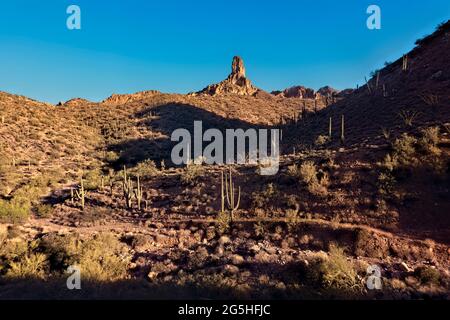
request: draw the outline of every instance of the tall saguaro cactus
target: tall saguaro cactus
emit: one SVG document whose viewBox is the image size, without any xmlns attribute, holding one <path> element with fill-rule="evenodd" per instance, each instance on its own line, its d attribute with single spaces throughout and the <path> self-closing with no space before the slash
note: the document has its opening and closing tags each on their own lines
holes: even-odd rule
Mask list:
<svg viewBox="0 0 450 320">
<path fill-rule="evenodd" d="M 75 193 L 77 198 L 81 201 L 81 205 L 83 211 L 85 207 L 85 200 L 86 192 L 84 188 L 84 183 L 83 178 L 81 178 L 80 187 L 80 189 L 79 190 L 75 189 Z"/>
<path fill-rule="evenodd" d="M 328 133 L 329 139 L 331 142 L 332 138 L 332 117 L 329 117 L 329 126 L 328 130 L 329 128 Z"/>
<path fill-rule="evenodd" d="M 140 182 L 140 178 L 138 174 L 137 176 L 137 187 L 134 191 L 135 198 L 136 196 L 138 210 L 142 209 L 141 208 L 141 203 L 143 196 L 142 188 L 141 187 Z"/>
<path fill-rule="evenodd" d="M 131 208 L 132 204 L 133 184 L 131 178 L 128 177 L 127 173 L 126 166 L 124 166 L 123 173 L 123 180 L 122 184 L 123 188 L 123 193 L 127 208 Z"/>
<path fill-rule="evenodd" d="M 238 189 L 237 198 L 235 192 L 235 186 L 233 182 L 232 176 L 231 167 L 230 167 L 228 176 L 225 172 L 225 177 L 222 171 L 222 177 L 221 184 L 221 207 L 222 213 L 225 212 L 225 200 L 226 198 L 228 208 L 230 211 L 230 221 L 233 222 L 234 212 L 239 208 L 241 195 L 241 189 L 239 185 Z"/>
<path fill-rule="evenodd" d="M 343 144 L 345 141 L 345 119 L 343 114 L 341 117 L 341 143 Z"/>
<path fill-rule="evenodd" d="M 407 70 L 408 66 L 408 56 L 406 55 L 404 55 L 402 59 L 402 70 L 405 71 Z"/>
</svg>

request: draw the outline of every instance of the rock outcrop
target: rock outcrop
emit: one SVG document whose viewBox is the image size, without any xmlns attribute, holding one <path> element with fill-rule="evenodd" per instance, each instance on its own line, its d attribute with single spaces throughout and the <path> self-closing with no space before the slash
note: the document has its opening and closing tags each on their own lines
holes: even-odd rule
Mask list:
<svg viewBox="0 0 450 320">
<path fill-rule="evenodd" d="M 302 86 L 294 86 L 281 91 L 276 91 L 270 92 L 274 95 L 278 97 L 290 98 L 311 99 L 320 99 L 333 97 L 337 95 L 339 91 L 329 86 L 321 87 L 317 92 L 313 89 Z"/>
<path fill-rule="evenodd" d="M 321 88 L 317 91 L 317 95 L 318 94 L 324 97 L 332 97 L 338 94 L 339 92 L 339 91 L 329 86 L 325 86 Z"/>
<path fill-rule="evenodd" d="M 60 102 L 56 105 L 58 106 L 75 107 L 92 103 L 89 100 L 81 98 L 74 98 L 64 102 Z"/>
<path fill-rule="evenodd" d="M 148 91 L 143 91 L 131 94 L 113 94 L 109 97 L 101 102 L 104 104 L 112 105 L 116 106 L 117 105 L 122 105 L 126 103 L 129 103 L 134 101 L 141 100 L 145 98 L 153 96 L 160 93 L 159 91 L 155 90 L 146 90 Z"/>
<path fill-rule="evenodd" d="M 313 89 L 304 87 L 305 86 L 294 86 L 281 91 L 273 91 L 272 93 L 273 95 L 288 98 L 314 99 L 315 97 L 315 92 Z"/>
<path fill-rule="evenodd" d="M 219 83 L 210 85 L 199 92 L 197 94 L 217 95 L 231 93 L 241 95 L 253 95 L 261 90 L 252 85 L 250 80 L 246 78 L 246 73 L 244 63 L 241 57 L 235 56 L 232 62 L 232 70 L 230 75 L 226 79 Z"/>
</svg>

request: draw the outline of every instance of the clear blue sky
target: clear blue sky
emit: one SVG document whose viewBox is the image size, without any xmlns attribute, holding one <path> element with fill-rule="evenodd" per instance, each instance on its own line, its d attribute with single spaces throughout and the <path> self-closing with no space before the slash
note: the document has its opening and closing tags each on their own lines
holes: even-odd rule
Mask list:
<svg viewBox="0 0 450 320">
<path fill-rule="evenodd" d="M 392 61 L 412 48 L 415 40 L 433 31 L 437 24 L 450 18 L 450 0 L 417 1 L 413 0 L 348 0 L 344 1 L 320 0 L 311 1 L 291 0 L 266 1 L 262 0 L 167 0 L 163 1 L 145 0 L 49 0 L 43 1 L 5 0 L 0 3 L 0 90 L 24 95 L 44 101 L 54 102 L 80 96 L 95 101 L 101 100 L 113 93 L 129 93 L 148 89 L 184 93 L 199 90 L 209 84 L 222 80 L 229 73 L 232 56 L 239 55 L 244 58 L 248 77 L 259 87 L 268 91 L 302 84 L 316 89 L 324 85 L 330 85 L 339 89 L 356 86 L 373 70 L 379 68 L 387 60 Z M 371 31 L 366 28 L 366 10 L 369 4 L 378 4 L 382 11 L 382 30 Z M 80 5 L 82 13 L 82 30 L 69 31 L 66 27 L 66 8 L 71 4 Z"/>
</svg>

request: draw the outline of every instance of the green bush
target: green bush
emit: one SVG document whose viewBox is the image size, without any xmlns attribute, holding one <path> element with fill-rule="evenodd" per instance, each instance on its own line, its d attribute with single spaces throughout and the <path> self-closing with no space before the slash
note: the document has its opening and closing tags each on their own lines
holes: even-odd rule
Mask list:
<svg viewBox="0 0 450 320">
<path fill-rule="evenodd" d="M 147 178 L 152 177 L 158 175 L 159 171 L 154 162 L 155 161 L 150 160 L 146 160 L 142 162 L 141 162 L 135 167 L 134 172 L 138 176 Z"/>
<path fill-rule="evenodd" d="M 356 270 L 352 262 L 349 262 L 343 248 L 338 247 L 338 246 L 331 243 L 328 258 L 318 259 L 313 262 L 307 271 L 307 277 L 309 280 L 319 284 L 323 287 L 342 290 L 355 290 L 359 288 L 358 278 Z"/>
<path fill-rule="evenodd" d="M 0 221 L 2 222 L 17 223 L 22 222 L 28 218 L 30 211 L 30 206 L 29 202 L 22 199 L 13 198 L 12 200 L 4 200 L 0 199 Z"/>
<path fill-rule="evenodd" d="M 48 263 L 46 255 L 41 253 L 29 253 L 20 258 L 18 261 L 14 261 L 10 262 L 8 270 L 6 274 L 7 277 L 16 278 L 39 278 L 43 279 L 47 275 Z"/>
<path fill-rule="evenodd" d="M 195 183 L 199 177 L 203 176 L 204 174 L 204 168 L 199 164 L 193 164 L 193 163 L 187 165 L 180 178 L 182 183 L 189 185 L 191 185 Z"/>
<path fill-rule="evenodd" d="M 330 181 L 328 173 L 321 170 L 318 171 L 316 165 L 311 161 L 305 161 L 300 167 L 299 171 L 299 175 L 302 182 L 306 185 L 309 192 L 314 195 L 321 197 L 328 195 L 328 188 Z"/>
<path fill-rule="evenodd" d="M 439 155 L 441 151 L 437 147 L 437 146 L 439 142 L 439 127 L 431 127 L 421 130 L 422 135 L 418 142 L 420 150 L 424 153 L 426 154 L 435 155 Z"/>
<path fill-rule="evenodd" d="M 415 146 L 417 142 L 417 139 L 405 133 L 401 137 L 395 140 L 393 144 L 393 150 L 394 156 L 397 160 L 400 165 L 409 166 L 413 162 L 416 150 Z"/>
<path fill-rule="evenodd" d="M 100 170 L 92 170 L 88 172 L 84 175 L 85 182 L 84 180 L 84 188 L 87 190 L 95 190 L 99 188 L 101 184 L 102 174 Z"/>
<path fill-rule="evenodd" d="M 433 284 L 438 285 L 441 277 L 439 271 L 433 268 L 427 266 L 423 266 L 416 269 L 415 272 L 416 277 L 419 279 L 422 284 Z"/>
<path fill-rule="evenodd" d="M 53 211 L 53 207 L 51 205 L 47 204 L 40 204 L 35 207 L 36 213 L 37 216 L 41 218 L 46 218 L 50 217 Z"/>
<path fill-rule="evenodd" d="M 273 206 L 276 200 L 279 193 L 277 187 L 272 183 L 270 183 L 266 185 L 262 191 L 254 192 L 252 194 L 252 204 L 253 208 L 269 208 L 267 207 L 271 205 Z"/>
<path fill-rule="evenodd" d="M 311 161 L 305 161 L 300 167 L 299 172 L 300 178 L 306 185 L 310 185 L 314 184 L 318 182 L 317 175 L 317 168 L 315 164 Z"/>
<path fill-rule="evenodd" d="M 127 253 L 126 246 L 111 234 L 100 234 L 91 239 L 90 239 L 83 243 L 80 250 L 78 263 L 82 272 L 84 277 L 89 280 L 102 281 L 111 281 L 123 279 L 127 276 L 127 269 L 130 258 Z"/>
<path fill-rule="evenodd" d="M 384 196 L 388 196 L 392 194 L 393 193 L 396 182 L 395 178 L 393 177 L 391 173 L 387 172 L 386 173 L 382 172 L 379 176 L 378 178 L 377 185 L 379 193 Z"/>
<path fill-rule="evenodd" d="M 329 137 L 324 135 L 319 135 L 315 141 L 315 145 L 320 146 L 322 146 L 329 142 Z"/>
</svg>

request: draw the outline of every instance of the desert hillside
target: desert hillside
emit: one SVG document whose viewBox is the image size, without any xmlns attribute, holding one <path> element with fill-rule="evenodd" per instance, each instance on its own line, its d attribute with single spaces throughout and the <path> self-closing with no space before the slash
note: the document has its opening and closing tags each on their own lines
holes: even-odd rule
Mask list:
<svg viewBox="0 0 450 320">
<path fill-rule="evenodd" d="M 41 291 L 50 297 L 73 297 L 58 289 L 69 266 L 79 264 L 87 278 L 86 290 L 75 297 L 144 298 L 375 298 L 386 299 L 449 298 L 450 290 L 450 88 L 450 21 L 438 26 L 434 34 L 418 41 L 416 48 L 374 73 L 364 86 L 340 92 L 326 85 L 317 92 L 300 85 L 270 93 L 255 87 L 246 76 L 243 59 L 233 58 L 231 74 L 223 81 L 191 94 L 167 94 L 152 90 L 130 94 L 115 94 L 98 103 L 77 98 L 54 105 L 0 91 L 0 298 L 29 297 Z M 262 165 L 200 165 L 174 166 L 170 161 L 171 133 L 178 128 L 192 129 L 194 120 L 202 120 L 204 128 L 281 128 L 282 132 L 280 170 L 273 176 L 258 175 Z M 383 290 L 373 291 L 366 288 L 367 268 L 375 265 L 383 272 Z M 228 197 L 222 196 L 225 182 Z"/>
</svg>

